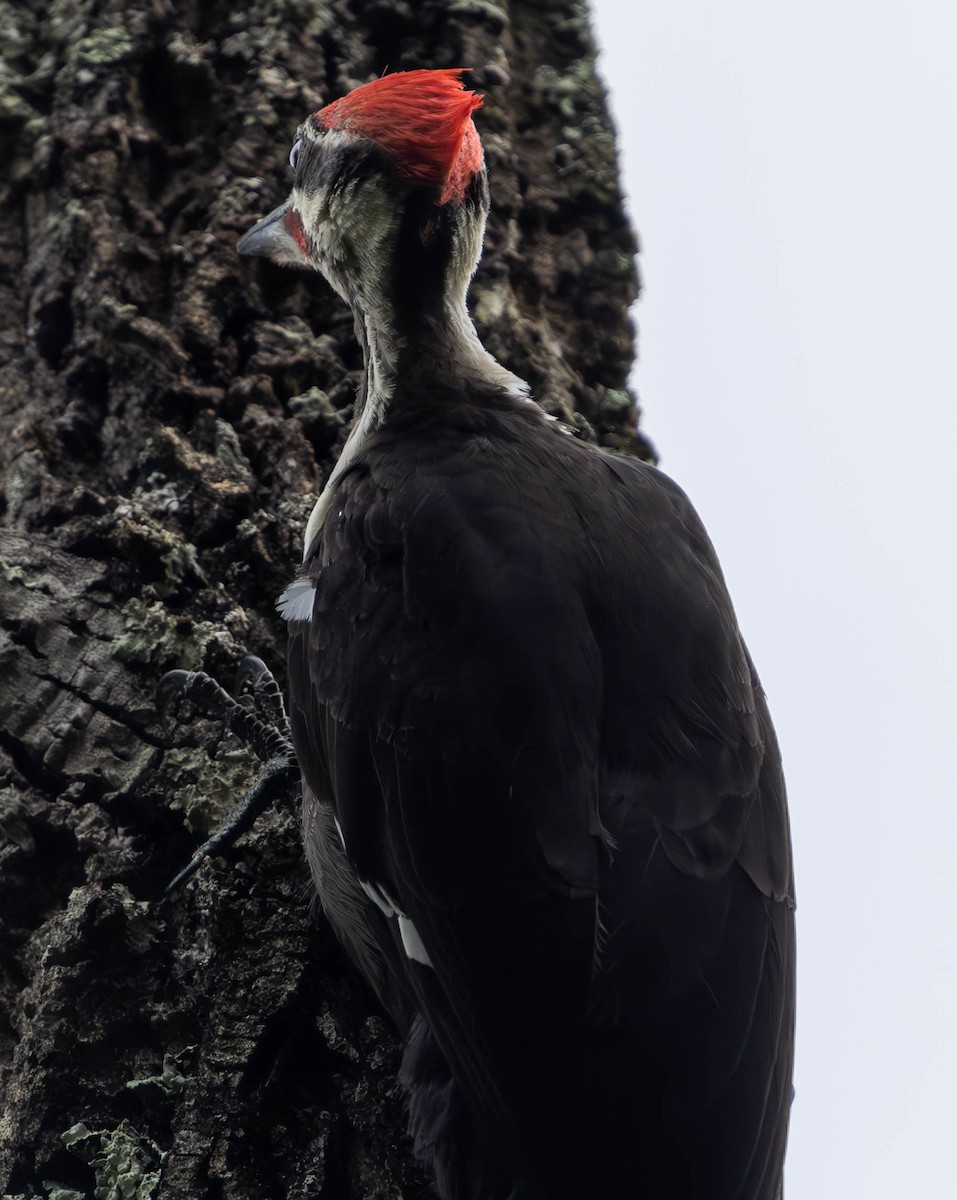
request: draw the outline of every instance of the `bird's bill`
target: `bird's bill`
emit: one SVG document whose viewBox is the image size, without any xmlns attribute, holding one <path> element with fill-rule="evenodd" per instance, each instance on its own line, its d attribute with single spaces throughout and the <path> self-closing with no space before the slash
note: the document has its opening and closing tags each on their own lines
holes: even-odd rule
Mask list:
<svg viewBox="0 0 957 1200">
<path fill-rule="evenodd" d="M 312 267 L 302 223 L 291 197 L 256 223 L 237 243 L 237 252 L 242 255 L 266 257 L 279 264 L 300 267 Z"/>
</svg>

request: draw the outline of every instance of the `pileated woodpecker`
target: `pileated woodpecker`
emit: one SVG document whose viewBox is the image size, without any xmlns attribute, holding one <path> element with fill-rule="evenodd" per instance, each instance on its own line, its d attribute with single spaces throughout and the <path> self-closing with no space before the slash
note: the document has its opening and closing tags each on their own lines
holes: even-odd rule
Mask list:
<svg viewBox="0 0 957 1200">
<path fill-rule="evenodd" d="M 306 527 L 304 561 L 279 604 L 288 625 L 292 736 L 303 773 L 303 841 L 328 920 L 402 1032 L 411 1131 L 447 1200 L 773 1200 L 780 1195 L 791 1088 L 794 996 L 793 883 L 785 793 L 774 729 L 707 533 L 681 489 L 654 467 L 584 445 L 543 414 L 522 383 L 483 348 L 466 309 L 466 289 L 479 260 L 489 200 L 483 153 L 471 114 L 483 103 L 453 71 L 417 70 L 378 78 L 314 113 L 299 129 L 289 157 L 295 180 L 289 198 L 244 235 L 239 252 L 319 270 L 351 309 L 366 361 L 354 426 Z"/>
</svg>

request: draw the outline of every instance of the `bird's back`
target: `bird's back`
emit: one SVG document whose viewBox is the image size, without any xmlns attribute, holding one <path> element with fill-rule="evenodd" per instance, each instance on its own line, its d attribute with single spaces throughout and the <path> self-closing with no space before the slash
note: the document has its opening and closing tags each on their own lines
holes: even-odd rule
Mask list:
<svg viewBox="0 0 957 1200">
<path fill-rule="evenodd" d="M 307 847 L 330 918 L 406 1034 L 405 1078 L 419 1150 L 434 1161 L 443 1196 L 693 1200 L 771 1200 L 778 1195 L 787 1125 L 793 1028 L 793 891 L 784 789 L 773 730 L 710 543 L 683 492 L 652 467 L 599 453 L 561 432 L 531 405 L 499 394 L 404 397 L 341 480 L 306 569 L 317 590 L 312 620 L 291 622 L 290 668 L 294 731 L 307 786 Z"/>
</svg>

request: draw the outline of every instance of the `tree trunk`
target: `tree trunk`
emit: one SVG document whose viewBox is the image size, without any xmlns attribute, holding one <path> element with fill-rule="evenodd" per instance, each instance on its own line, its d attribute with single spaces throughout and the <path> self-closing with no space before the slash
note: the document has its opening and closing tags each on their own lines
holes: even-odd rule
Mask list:
<svg viewBox="0 0 957 1200">
<path fill-rule="evenodd" d="M 256 652 L 282 675 L 284 631 L 273 604 L 298 564 L 302 527 L 344 438 L 360 362 L 348 312 L 319 278 L 236 257 L 235 239 L 286 194 L 288 146 L 305 114 L 387 69 L 470 65 L 487 102 L 478 117 L 491 175 L 493 216 L 471 307 L 490 350 L 531 384 L 545 407 L 604 443 L 647 454 L 625 386 L 633 348 L 627 309 L 636 292 L 633 235 L 623 214 L 613 140 L 584 7 L 573 0 L 337 0 L 261 0 L 248 6 L 166 0 L 59 0 L 0 6 L 6 46 L 0 119 L 2 151 L 0 539 L 0 1191 L 9 1196 L 338 1200 L 431 1195 L 405 1139 L 394 1036 L 311 904 L 295 813 L 276 809 L 178 894 L 163 889 L 255 776 L 256 761 L 213 720 L 162 721 L 155 710 L 155 685 L 166 669 L 203 667 L 229 683 L 244 653 Z"/>
</svg>

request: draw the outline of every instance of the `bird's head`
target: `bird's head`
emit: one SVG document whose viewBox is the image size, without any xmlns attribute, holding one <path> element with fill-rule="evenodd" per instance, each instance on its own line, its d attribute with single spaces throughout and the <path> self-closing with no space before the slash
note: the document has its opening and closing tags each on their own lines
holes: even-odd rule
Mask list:
<svg viewBox="0 0 957 1200">
<path fill-rule="evenodd" d="M 313 114 L 298 129 L 289 160 L 295 179 L 289 198 L 260 221 L 238 242 L 239 253 L 265 256 L 283 264 L 317 268 L 352 307 L 372 316 L 383 309 L 394 315 L 462 298 L 479 259 L 488 203 L 483 151 L 471 114 L 483 103 L 480 96 L 465 89 L 461 70 L 415 70 L 385 76 L 359 87 Z"/>
</svg>

